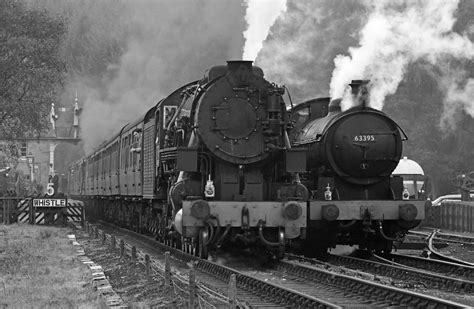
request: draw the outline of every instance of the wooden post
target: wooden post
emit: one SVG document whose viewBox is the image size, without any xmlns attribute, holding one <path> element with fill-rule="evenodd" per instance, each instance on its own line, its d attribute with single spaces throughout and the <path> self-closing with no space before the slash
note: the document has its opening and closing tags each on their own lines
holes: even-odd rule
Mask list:
<svg viewBox="0 0 474 309">
<path fill-rule="evenodd" d="M 133 261 L 136 261 L 137 257 L 137 251 L 135 246 L 132 246 L 132 255 L 131 257 Z"/>
<path fill-rule="evenodd" d="M 145 256 L 145 266 L 146 274 L 149 278 L 150 274 L 150 257 L 147 253 Z"/>
<path fill-rule="evenodd" d="M 116 245 L 116 239 L 115 235 L 112 235 L 112 240 L 111 242 L 112 250 L 115 249 Z"/>
<path fill-rule="evenodd" d="M 10 224 L 10 208 L 11 200 L 7 200 L 5 201 L 4 201 L 4 209 L 5 207 L 6 205 L 6 220 L 6 221 L 5 220 L 5 216 L 3 221 L 7 223 L 5 224 Z M 7 203 L 6 204 L 5 206 L 5 202 Z"/>
<path fill-rule="evenodd" d="M 466 218 L 467 214 L 466 209 L 466 205 L 461 205 L 461 228 L 463 232 L 466 232 Z"/>
<path fill-rule="evenodd" d="M 229 287 L 229 291 L 228 295 L 229 301 L 229 309 L 233 309 L 236 308 L 236 276 L 237 275 L 233 274 L 230 276 Z"/>
<path fill-rule="evenodd" d="M 95 239 L 98 239 L 99 237 L 99 231 L 98 227 L 96 227 L 95 232 Z"/>
<path fill-rule="evenodd" d="M 35 224 L 35 213 L 33 205 L 33 199 L 31 199 L 29 203 L 29 209 L 30 207 L 29 212 L 30 214 L 29 219 L 29 223 L 33 225 Z"/>
<path fill-rule="evenodd" d="M 5 200 L 1 200 L 0 202 L 2 206 L 2 220 L 4 224 L 6 223 L 5 216 L 6 215 L 5 211 L 6 213 L 5 208 Z"/>
<path fill-rule="evenodd" d="M 85 222 L 85 208 L 84 204 L 81 208 L 81 226 L 84 226 Z"/>
<path fill-rule="evenodd" d="M 447 205 L 450 207 L 448 207 L 449 217 L 450 221 L 449 219 L 449 227 L 447 227 L 451 230 L 454 230 L 454 208 L 453 208 L 451 203 Z"/>
<path fill-rule="evenodd" d="M 103 231 L 102 234 L 102 244 L 105 245 L 106 243 L 107 238 L 106 235 L 105 231 Z"/>
<path fill-rule="evenodd" d="M 165 253 L 165 285 L 166 287 L 170 287 L 171 285 L 171 275 L 170 258 L 170 253 L 171 252 L 167 251 Z"/>
<path fill-rule="evenodd" d="M 461 225 L 461 205 L 459 204 L 455 204 L 456 210 L 456 215 L 457 219 L 456 226 L 456 231 L 460 231 L 462 230 Z"/>
<path fill-rule="evenodd" d="M 122 259 L 124 255 L 125 247 L 124 241 L 122 238 L 120 241 L 120 256 Z"/>
<path fill-rule="evenodd" d="M 473 232 L 474 230 L 474 226 L 473 221 L 474 219 L 473 214 L 473 210 L 474 206 L 468 208 L 469 212 L 468 216 L 469 224 L 469 232 Z"/>
<path fill-rule="evenodd" d="M 193 309 L 195 308 L 194 303 L 195 305 L 195 272 L 194 267 L 191 267 L 189 273 L 189 299 L 188 308 Z"/>
</svg>

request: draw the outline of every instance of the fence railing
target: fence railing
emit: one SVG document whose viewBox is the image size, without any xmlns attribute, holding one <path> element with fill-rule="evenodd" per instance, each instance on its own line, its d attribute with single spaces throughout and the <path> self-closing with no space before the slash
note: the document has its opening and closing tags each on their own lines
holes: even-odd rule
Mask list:
<svg viewBox="0 0 474 309">
<path fill-rule="evenodd" d="M 428 207 L 426 211 L 426 218 L 422 225 L 429 226 L 446 229 L 454 231 L 470 232 L 474 232 L 474 202 L 452 201 L 445 201 L 438 206 L 432 207 Z"/>
<path fill-rule="evenodd" d="M 85 220 L 85 214 L 84 205 L 82 202 L 74 200 L 67 200 L 66 207 L 33 207 L 32 198 L 18 197 L 0 197 L 0 224 L 24 223 L 37 224 L 47 224 L 52 225 L 56 224 L 60 225 L 72 221 L 83 223 Z"/>
<path fill-rule="evenodd" d="M 18 221 L 18 217 L 24 214 L 29 212 L 28 208 L 25 210 L 18 206 L 21 201 L 25 199 L 24 197 L 0 197 L 0 223 L 9 224 L 13 223 Z"/>
</svg>

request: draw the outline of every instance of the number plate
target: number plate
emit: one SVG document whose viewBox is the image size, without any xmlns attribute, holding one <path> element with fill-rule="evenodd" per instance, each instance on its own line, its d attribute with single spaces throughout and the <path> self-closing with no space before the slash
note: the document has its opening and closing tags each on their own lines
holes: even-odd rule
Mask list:
<svg viewBox="0 0 474 309">
<path fill-rule="evenodd" d="M 361 135 L 356 135 L 352 137 L 352 141 L 355 142 L 375 142 L 376 140 L 375 135 L 365 134 Z"/>
</svg>

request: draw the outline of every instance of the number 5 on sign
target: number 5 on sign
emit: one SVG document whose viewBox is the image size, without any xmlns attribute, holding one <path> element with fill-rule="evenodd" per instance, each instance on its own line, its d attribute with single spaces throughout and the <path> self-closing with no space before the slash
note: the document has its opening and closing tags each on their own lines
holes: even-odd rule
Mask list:
<svg viewBox="0 0 474 309">
<path fill-rule="evenodd" d="M 52 183 L 48 183 L 47 186 L 47 195 L 52 196 L 53 196 L 55 192 L 54 188 L 54 184 Z"/>
</svg>

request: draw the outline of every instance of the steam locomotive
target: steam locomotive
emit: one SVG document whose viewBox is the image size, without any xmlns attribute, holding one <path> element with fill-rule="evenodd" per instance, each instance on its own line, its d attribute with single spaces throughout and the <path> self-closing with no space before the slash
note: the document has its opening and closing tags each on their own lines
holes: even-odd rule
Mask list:
<svg viewBox="0 0 474 309">
<path fill-rule="evenodd" d="M 298 105 L 292 110 L 292 119 L 294 126 L 291 135 L 292 148 L 307 148 L 307 172 L 300 174 L 301 181 L 312 194 L 309 199 L 306 253 L 310 255 L 319 255 L 338 244 L 347 245 L 357 245 L 362 248 L 383 253 L 390 252 L 394 242 L 402 241 L 406 232 L 415 227 L 424 219 L 425 203 L 422 187 L 425 180 L 421 174 L 414 178 L 409 175 L 392 175 L 402 155 L 402 140 L 407 139 L 406 135 L 394 121 L 382 112 L 368 107 L 368 80 L 354 80 L 351 84 L 352 99 L 355 106 L 343 112 L 341 110 L 341 99 L 331 100 L 327 98 L 314 99 Z"/>
<path fill-rule="evenodd" d="M 287 244 L 302 238 L 307 224 L 307 208 L 308 190 L 299 180 L 298 173 L 306 170 L 306 150 L 291 148 L 288 132 L 291 126 L 283 97 L 284 89 L 264 79 L 263 71 L 249 61 L 228 61 L 227 66 L 215 66 L 208 70 L 203 78 L 182 86 L 160 101 L 135 122 L 128 124 L 91 154 L 71 165 L 68 175 L 69 195 L 75 198 L 90 198 L 86 203 L 88 215 L 101 217 L 135 230 L 152 232 L 160 240 L 205 258 L 210 250 L 229 244 L 241 244 L 254 250 L 261 250 L 281 258 Z"/>
<path fill-rule="evenodd" d="M 422 196 L 406 194 L 403 177 L 391 175 L 401 157 L 404 134 L 395 122 L 382 112 L 367 107 L 366 82 L 352 83 L 354 95 L 361 103 L 357 106 L 341 113 L 340 101 L 323 98 L 302 103 L 288 111 L 283 97 L 285 89 L 265 80 L 262 70 L 250 61 L 228 61 L 227 66 L 216 66 L 209 69 L 201 79 L 182 86 L 160 101 L 136 121 L 126 125 L 88 156 L 72 164 L 68 171 L 69 197 L 84 200 L 90 218 L 99 217 L 137 231 L 151 233 L 164 242 L 205 258 L 211 250 L 227 246 L 248 248 L 281 258 L 287 249 L 303 250 L 308 255 L 319 255 L 337 244 L 356 244 L 363 248 L 386 252 L 391 250 L 393 242 L 401 240 L 407 230 L 416 227 L 424 217 L 424 202 Z"/>
</svg>

